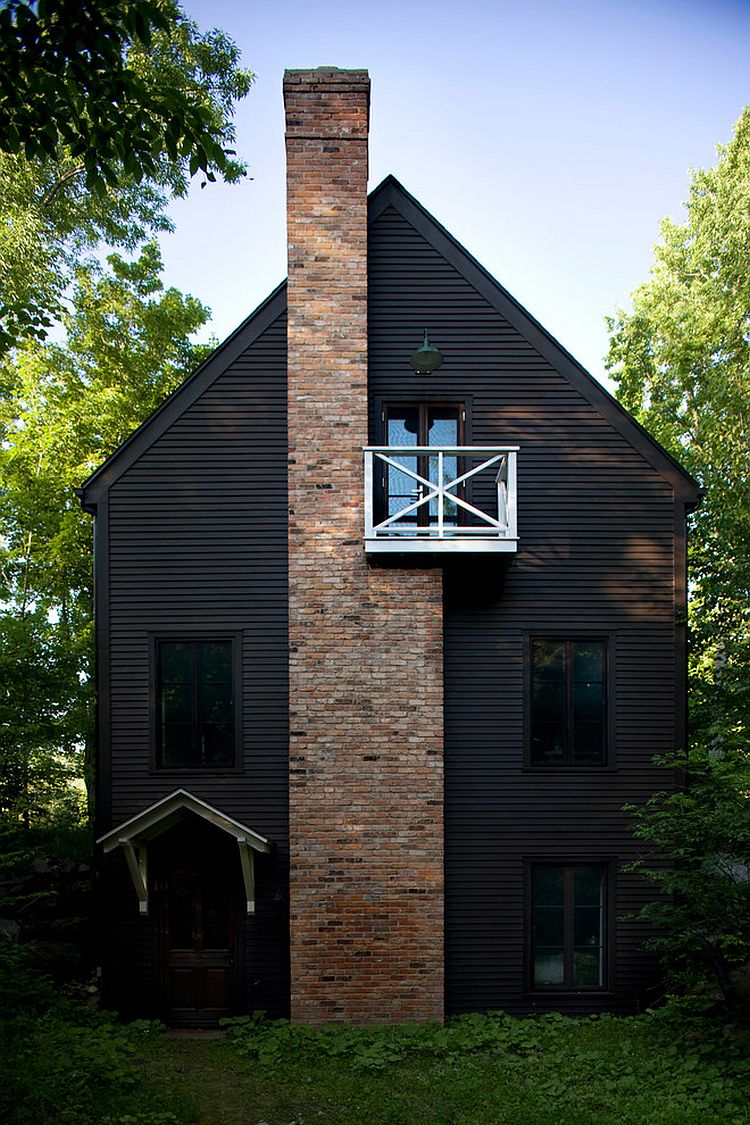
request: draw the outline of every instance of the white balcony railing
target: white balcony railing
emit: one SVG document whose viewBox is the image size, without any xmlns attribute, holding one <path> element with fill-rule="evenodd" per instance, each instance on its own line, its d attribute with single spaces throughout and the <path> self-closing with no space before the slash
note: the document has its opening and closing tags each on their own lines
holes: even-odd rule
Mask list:
<svg viewBox="0 0 750 1125">
<path fill-rule="evenodd" d="M 405 553 L 513 552 L 517 549 L 516 470 L 517 446 L 493 447 L 446 446 L 442 447 L 381 446 L 365 448 L 365 548 L 368 553 L 384 552 Z"/>
</svg>

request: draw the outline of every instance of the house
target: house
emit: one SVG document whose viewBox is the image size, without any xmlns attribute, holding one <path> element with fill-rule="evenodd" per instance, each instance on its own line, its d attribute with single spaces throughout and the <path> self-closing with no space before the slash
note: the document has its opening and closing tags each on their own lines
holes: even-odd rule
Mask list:
<svg viewBox="0 0 750 1125">
<path fill-rule="evenodd" d="M 628 1010 L 650 995 L 658 974 L 641 925 L 623 920 L 649 893 L 625 867 L 636 851 L 622 807 L 671 782 L 651 759 L 685 744 L 685 514 L 698 497 L 692 480 L 498 283 L 391 177 L 366 197 L 369 82 L 366 71 L 288 71 L 284 85 L 287 120 L 289 276 L 281 285 L 84 485 L 81 503 L 96 516 L 99 755 L 98 817 L 101 944 L 105 997 L 128 1014 L 158 1014 L 176 1024 L 209 1024 L 227 1013 L 261 1009 L 298 1020 L 372 1022 L 441 1018 L 445 1013 L 503 1008 L 511 1012 Z"/>
</svg>

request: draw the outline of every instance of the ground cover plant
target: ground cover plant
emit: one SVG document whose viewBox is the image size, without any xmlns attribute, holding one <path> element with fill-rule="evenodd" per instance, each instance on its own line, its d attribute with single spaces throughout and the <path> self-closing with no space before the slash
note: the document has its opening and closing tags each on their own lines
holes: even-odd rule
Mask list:
<svg viewBox="0 0 750 1125">
<path fill-rule="evenodd" d="M 515 1125 L 605 1125 L 698 1125 L 707 1122 L 750 1123 L 748 1029 L 738 1017 L 707 1012 L 694 1002 L 676 1001 L 659 1010 L 632 1017 L 599 1016 L 572 1020 L 556 1014 L 521 1020 L 499 1013 L 458 1017 L 449 1023 L 367 1029 L 333 1026 L 317 1029 L 254 1016 L 228 1021 L 223 1038 L 196 1038 L 167 1032 L 160 1025 L 143 1021 L 121 1025 L 114 1017 L 58 996 L 11 959 L 0 979 L 4 1015 L 0 1043 L 0 1118 L 12 1125 L 334 1125 L 474 1125 L 506 1122 Z M 18 1005 L 19 984 L 27 997 Z"/>
</svg>

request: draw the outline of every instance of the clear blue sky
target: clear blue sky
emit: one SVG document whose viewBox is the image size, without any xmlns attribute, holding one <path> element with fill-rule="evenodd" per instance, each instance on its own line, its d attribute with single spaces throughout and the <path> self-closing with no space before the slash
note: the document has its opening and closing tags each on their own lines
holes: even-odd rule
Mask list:
<svg viewBox="0 0 750 1125">
<path fill-rule="evenodd" d="M 372 81 L 370 187 L 392 172 L 595 376 L 602 378 L 608 338 L 604 321 L 646 277 L 662 216 L 680 217 L 690 169 L 714 163 L 716 143 L 727 143 L 743 106 L 750 102 L 750 0 L 519 0 L 463 0 L 381 0 L 377 3 L 301 0 L 188 0 L 185 11 L 204 28 L 219 26 L 235 39 L 258 79 L 237 117 L 237 146 L 253 178 L 238 186 L 197 188 L 171 209 L 178 230 L 163 240 L 167 282 L 197 296 L 214 310 L 210 330 L 222 339 L 285 277 L 284 150 L 281 84 L 283 69 L 325 65 L 368 68 Z"/>
</svg>

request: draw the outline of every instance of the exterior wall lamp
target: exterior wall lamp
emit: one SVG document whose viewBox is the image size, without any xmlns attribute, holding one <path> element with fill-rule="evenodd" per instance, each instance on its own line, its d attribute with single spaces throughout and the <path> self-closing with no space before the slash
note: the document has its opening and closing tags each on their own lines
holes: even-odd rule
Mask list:
<svg viewBox="0 0 750 1125">
<path fill-rule="evenodd" d="M 418 375 L 427 375 L 431 374 L 439 369 L 443 363 L 443 358 L 442 354 L 435 346 L 431 345 L 428 339 L 427 331 L 425 328 L 424 333 L 424 342 L 411 356 L 409 362 L 411 366 Z"/>
</svg>

